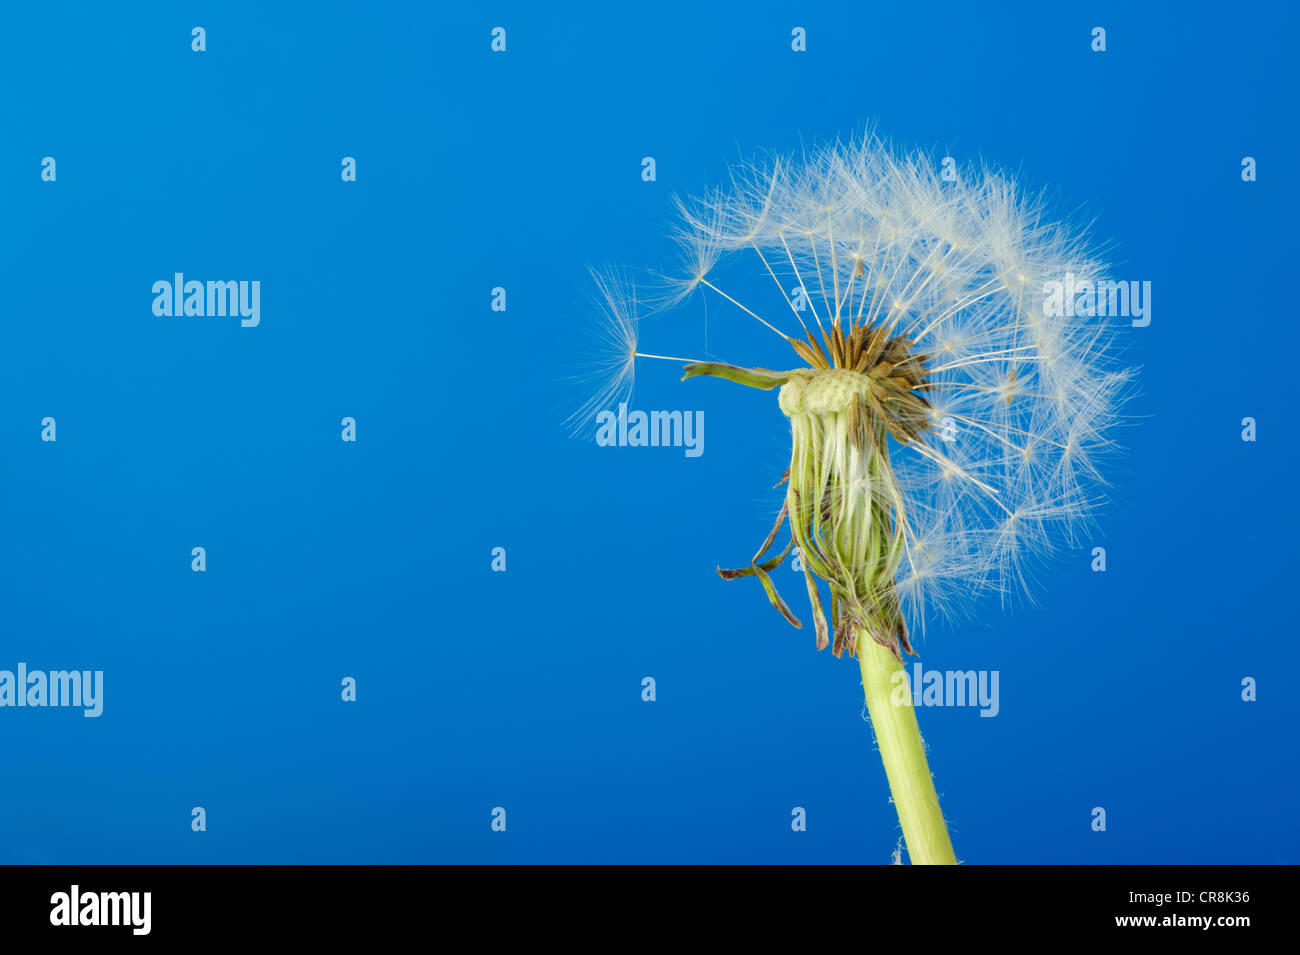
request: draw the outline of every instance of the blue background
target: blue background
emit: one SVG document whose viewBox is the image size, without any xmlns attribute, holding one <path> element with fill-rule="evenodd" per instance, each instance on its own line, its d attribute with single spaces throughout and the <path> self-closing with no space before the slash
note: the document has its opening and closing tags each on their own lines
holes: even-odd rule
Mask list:
<svg viewBox="0 0 1300 955">
<path fill-rule="evenodd" d="M 600 448 L 565 435 L 576 346 L 592 334 L 587 265 L 669 263 L 670 195 L 720 183 L 729 159 L 852 134 L 871 121 L 897 142 L 1006 166 L 1055 191 L 1061 214 L 1093 217 L 1121 278 L 1153 281 L 1153 323 L 1124 333 L 1142 380 L 1099 534 L 1041 572 L 1037 606 L 977 608 L 977 622 L 931 626 L 918 647 L 927 668 L 1000 670 L 1001 712 L 994 720 L 962 707 L 918 711 L 958 854 L 966 862 L 1297 862 L 1294 475 L 1294 308 L 1297 14 L 1287 5 L 1089 4 L 659 4 L 590 8 L 497 4 L 479 13 L 423 5 L 59 4 L 6 5 L 0 44 L 0 668 L 105 670 L 104 716 L 57 709 L 0 709 L 0 862 L 888 862 L 899 834 L 850 659 L 836 660 L 778 618 L 753 582 L 722 583 L 713 567 L 743 564 L 769 527 L 789 438 L 772 397 L 711 381 L 678 384 L 675 365 L 642 368 L 634 407 L 705 410 L 705 451 Z M 646 328 L 644 349 L 765 364 L 784 360 L 779 341 L 719 307 L 696 302 Z M 194 279 L 260 279 L 263 321 L 155 318 L 150 285 L 179 271 Z M 797 575 L 777 572 L 798 613 L 806 610 Z M 1108 548 L 1108 572 L 1088 570 L 1094 544 Z M 508 52 L 489 51 L 491 27 L 508 29 Z M 342 677 L 358 679 L 358 703 L 340 702 Z M 341 157 L 357 158 L 358 182 L 340 181 Z M 357 418 L 358 442 L 340 441 L 341 417 Z M 207 573 L 190 571 L 191 547 L 207 548 Z M 490 572 L 494 546 L 508 548 L 508 572 Z M 791 27 L 807 29 L 807 53 L 790 51 Z M 1240 180 L 1245 155 L 1259 160 L 1259 182 Z M 489 309 L 492 287 L 508 288 L 508 311 Z M 57 443 L 39 440 L 44 416 L 58 419 Z M 189 49 L 194 25 L 207 28 L 207 53 Z M 490 831 L 494 806 L 508 809 L 508 832 Z M 791 831 L 791 807 L 807 808 L 808 831 Z M 1108 29 L 1108 52 L 1088 48 L 1096 25 Z M 207 832 L 191 832 L 191 807 L 207 809 Z M 43 156 L 57 158 L 57 182 L 40 181 Z M 1245 415 L 1258 419 L 1258 442 L 1240 440 Z M 1258 702 L 1240 700 L 1245 676 L 1259 680 Z M 642 677 L 657 679 L 658 701 L 641 702 Z M 640 180 L 645 155 L 657 158 L 657 183 Z M 1090 830 L 1094 805 L 1108 811 L 1106 832 Z"/>
</svg>

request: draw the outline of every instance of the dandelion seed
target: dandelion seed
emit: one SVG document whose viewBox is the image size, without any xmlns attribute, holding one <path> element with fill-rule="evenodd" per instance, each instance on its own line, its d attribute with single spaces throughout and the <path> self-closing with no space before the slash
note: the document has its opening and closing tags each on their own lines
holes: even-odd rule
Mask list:
<svg viewBox="0 0 1300 955">
<path fill-rule="evenodd" d="M 582 384 L 591 386 L 587 400 L 569 416 L 566 423 L 574 434 L 586 433 L 593 425 L 596 412 L 628 399 L 633 387 L 638 338 L 638 320 L 635 287 L 625 272 L 613 269 L 599 270 L 590 269 L 594 286 L 593 305 L 601 320 L 595 340 L 588 345 L 586 358 L 589 370 L 575 377 Z"/>
</svg>

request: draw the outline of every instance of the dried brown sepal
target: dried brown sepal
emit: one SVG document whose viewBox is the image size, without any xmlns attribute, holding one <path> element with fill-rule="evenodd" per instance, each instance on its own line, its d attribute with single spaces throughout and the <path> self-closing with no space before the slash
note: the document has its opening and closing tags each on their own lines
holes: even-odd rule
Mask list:
<svg viewBox="0 0 1300 955">
<path fill-rule="evenodd" d="M 821 602 L 816 579 L 805 562 L 804 573 L 809 597 L 812 608 L 816 633 L 816 650 L 821 651 L 829 644 L 827 623 Z"/>
<path fill-rule="evenodd" d="M 796 628 L 802 628 L 802 623 L 793 613 L 779 594 L 768 572 L 778 568 L 795 544 L 792 539 L 781 554 L 762 564 L 758 563 L 771 547 L 787 515 L 787 507 L 784 503 L 771 530 L 752 559 L 749 568 L 733 570 L 717 569 L 719 576 L 727 580 L 750 576 L 757 576 L 771 604 Z"/>
<path fill-rule="evenodd" d="M 856 631 L 845 616 L 836 622 L 834 644 L 832 648 L 833 655 L 838 658 L 843 656 L 845 650 L 849 652 L 850 657 L 855 656 L 856 640 Z"/>
<path fill-rule="evenodd" d="M 778 593 L 768 573 L 761 568 L 756 566 L 755 571 L 771 603 L 791 625 L 798 629 L 802 629 L 802 623 L 793 613 Z"/>
<path fill-rule="evenodd" d="M 716 568 L 717 575 L 725 580 L 732 580 L 756 575 L 759 570 L 770 572 L 778 568 L 793 548 L 793 541 L 791 541 L 782 553 L 758 565 L 750 565 L 742 568 L 726 569 L 720 567 Z"/>
</svg>

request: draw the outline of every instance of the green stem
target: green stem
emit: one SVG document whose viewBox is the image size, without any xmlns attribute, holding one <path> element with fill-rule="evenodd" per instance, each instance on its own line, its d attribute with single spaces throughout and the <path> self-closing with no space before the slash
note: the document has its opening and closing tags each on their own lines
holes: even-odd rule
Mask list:
<svg viewBox="0 0 1300 955">
<path fill-rule="evenodd" d="M 775 371 L 759 368 L 745 368 L 724 363 L 712 362 L 697 362 L 684 366 L 683 380 L 697 376 L 710 376 L 722 378 L 745 386 L 762 390 L 767 390 L 784 384 L 790 377 L 791 371 Z"/>
<path fill-rule="evenodd" d="M 866 703 L 912 864 L 956 864 L 956 859 L 931 776 L 904 666 L 892 652 L 875 641 L 864 631 L 859 631 L 856 643 Z"/>
</svg>

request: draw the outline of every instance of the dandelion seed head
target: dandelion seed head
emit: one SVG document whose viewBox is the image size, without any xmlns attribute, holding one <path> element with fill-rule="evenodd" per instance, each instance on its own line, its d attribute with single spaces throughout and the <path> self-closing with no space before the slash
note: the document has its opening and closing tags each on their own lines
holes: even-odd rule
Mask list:
<svg viewBox="0 0 1300 955">
<path fill-rule="evenodd" d="M 1113 434 L 1134 375 L 1117 364 L 1114 323 L 1045 306 L 1046 289 L 1069 276 L 1095 283 L 1107 275 L 1085 231 L 1052 219 L 1045 194 L 1028 192 L 1009 176 L 983 165 L 958 170 L 955 182 L 941 179 L 930 156 L 900 153 L 869 135 L 788 158 L 765 155 L 731 169 L 730 187 L 680 202 L 678 240 L 684 252 L 683 278 L 671 290 L 675 301 L 694 293 L 720 297 L 736 320 L 775 326 L 806 363 L 788 373 L 779 401 L 792 422 L 795 447 L 787 504 L 792 532 L 816 575 L 831 581 L 837 607 L 884 642 L 907 640 L 900 613 L 918 624 L 929 613 L 952 614 L 983 590 L 1011 598 L 1032 585 L 1032 559 L 1078 536 L 1103 498 L 1103 458 L 1115 448 Z M 753 283 L 725 288 L 705 279 L 721 261 L 752 262 Z M 831 378 L 850 395 L 828 404 L 820 397 Z M 616 364 L 606 398 L 631 377 Z M 874 528 L 866 545 L 852 528 Z M 803 309 L 789 295 L 792 287 L 803 292 Z M 616 318 L 616 339 L 629 326 Z"/>
</svg>

